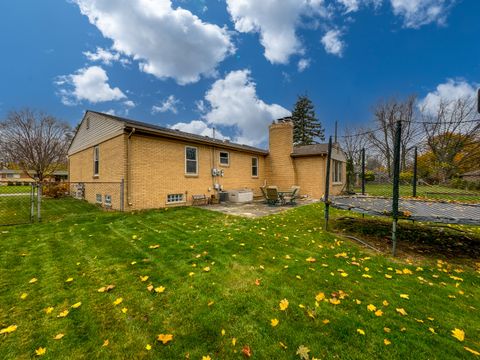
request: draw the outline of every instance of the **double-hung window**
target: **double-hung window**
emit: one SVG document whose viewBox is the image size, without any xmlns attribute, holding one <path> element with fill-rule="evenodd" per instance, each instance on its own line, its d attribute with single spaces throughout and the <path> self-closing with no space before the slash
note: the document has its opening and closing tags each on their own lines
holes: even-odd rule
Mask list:
<svg viewBox="0 0 480 360">
<path fill-rule="evenodd" d="M 195 147 L 186 146 L 185 149 L 185 174 L 188 175 L 198 175 L 198 149 Z"/>
<path fill-rule="evenodd" d="M 252 157 L 252 166 L 251 170 L 252 174 L 252 177 L 258 177 L 258 157 Z"/>
<path fill-rule="evenodd" d="M 341 183 L 342 181 L 342 172 L 343 166 L 342 162 L 334 160 L 333 161 L 333 182 L 336 183 Z"/>
<path fill-rule="evenodd" d="M 94 160 L 93 167 L 93 174 L 94 176 L 98 176 L 99 174 L 99 149 L 98 145 L 94 147 L 94 157 L 93 162 Z"/>
<path fill-rule="evenodd" d="M 220 165 L 225 166 L 229 166 L 229 152 L 221 151 L 219 154 L 219 161 Z"/>
</svg>

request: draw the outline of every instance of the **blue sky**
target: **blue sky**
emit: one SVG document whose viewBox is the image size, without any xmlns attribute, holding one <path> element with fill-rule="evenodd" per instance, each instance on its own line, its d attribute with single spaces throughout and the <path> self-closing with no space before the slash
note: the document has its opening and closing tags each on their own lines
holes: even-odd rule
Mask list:
<svg viewBox="0 0 480 360">
<path fill-rule="evenodd" d="M 143 121 L 209 135 L 214 125 L 219 134 L 243 143 L 265 146 L 267 124 L 274 118 L 288 114 L 298 95 L 306 93 L 314 102 L 318 116 L 330 134 L 337 119 L 341 128 L 368 124 L 371 119 L 371 108 L 378 100 L 415 93 L 422 100 L 443 96 L 448 98 L 473 92 L 480 82 L 480 0 L 212 0 L 69 0 L 18 0 L 0 2 L 0 80 L 0 118 L 10 110 L 28 106 L 48 112 L 74 125 L 79 122 L 86 109 L 109 112 Z"/>
</svg>

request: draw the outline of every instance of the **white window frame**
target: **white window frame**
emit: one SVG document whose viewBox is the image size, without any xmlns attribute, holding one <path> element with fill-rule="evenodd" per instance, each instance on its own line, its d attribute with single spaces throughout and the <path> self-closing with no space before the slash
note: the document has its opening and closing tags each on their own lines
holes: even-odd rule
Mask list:
<svg viewBox="0 0 480 360">
<path fill-rule="evenodd" d="M 251 176 L 254 178 L 258 178 L 259 176 L 259 158 L 257 157 L 252 157 L 251 168 Z M 256 173 L 255 175 L 253 171 L 255 167 L 256 171 Z M 254 167 L 253 160 L 254 160 L 254 158 L 256 163 Z"/>
<path fill-rule="evenodd" d="M 230 164 L 230 153 L 227 151 L 220 151 L 219 154 L 219 165 L 222 166 L 229 166 Z M 227 154 L 226 160 L 227 158 L 227 163 L 222 163 L 222 154 Z"/>
<path fill-rule="evenodd" d="M 93 154 L 93 176 L 99 176 L 99 146 L 97 145 L 92 149 L 94 149 Z"/>
<path fill-rule="evenodd" d="M 198 150 L 198 148 L 193 146 L 185 146 L 185 151 L 184 155 L 185 161 L 185 175 L 190 176 L 197 176 L 198 174 L 198 167 L 199 169 L 198 162 L 199 155 Z M 188 170 L 187 165 L 188 161 L 195 161 L 196 169 L 195 173 L 189 173 Z M 195 153 L 196 155 L 195 160 L 191 160 L 187 159 L 187 149 L 195 149 Z"/>
<path fill-rule="evenodd" d="M 179 193 L 175 194 L 168 194 L 166 203 L 169 204 L 174 204 L 183 203 L 185 202 L 183 193 Z"/>
<path fill-rule="evenodd" d="M 333 165 L 332 182 L 335 184 L 341 184 L 343 179 L 343 164 L 342 162 L 337 160 L 333 160 Z"/>
</svg>

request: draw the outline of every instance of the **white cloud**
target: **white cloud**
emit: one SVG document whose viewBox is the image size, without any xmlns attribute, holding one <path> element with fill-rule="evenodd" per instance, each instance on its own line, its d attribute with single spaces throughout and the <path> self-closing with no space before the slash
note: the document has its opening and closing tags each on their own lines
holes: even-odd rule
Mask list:
<svg viewBox="0 0 480 360">
<path fill-rule="evenodd" d="M 311 62 L 310 59 L 300 59 L 297 65 L 298 70 L 299 72 L 303 72 L 305 70 L 309 67 Z"/>
<path fill-rule="evenodd" d="M 321 41 L 325 48 L 326 52 L 340 57 L 342 56 L 345 45 L 341 38 L 342 34 L 341 30 L 333 29 L 326 32 L 324 36 L 322 37 Z"/>
<path fill-rule="evenodd" d="M 134 108 L 136 105 L 133 101 L 129 100 L 125 101 L 123 103 L 126 107 L 130 108 Z"/>
<path fill-rule="evenodd" d="M 164 113 L 169 111 L 175 114 L 179 113 L 178 112 L 177 106 L 180 101 L 176 99 L 174 95 L 171 95 L 164 99 L 160 106 L 156 106 L 156 105 L 152 106 L 152 114 L 153 114 L 160 113 L 158 112 Z"/>
<path fill-rule="evenodd" d="M 423 112 L 430 115 L 435 115 L 441 102 L 451 103 L 457 100 L 476 96 L 476 84 L 470 84 L 463 80 L 458 80 L 448 79 L 446 82 L 438 85 L 435 91 L 428 93 L 424 98 L 419 100 L 418 105 Z"/>
<path fill-rule="evenodd" d="M 206 122 L 199 120 L 194 120 L 188 123 L 180 122 L 169 127 L 175 129 L 189 133 L 198 134 L 198 135 L 207 136 L 213 138 L 213 127 L 209 127 L 209 126 Z M 221 139 L 219 140 L 230 139 L 224 136 L 221 132 L 215 129 L 215 139 Z"/>
<path fill-rule="evenodd" d="M 97 47 L 95 52 L 86 51 L 82 53 L 91 61 L 94 62 L 98 61 L 106 65 L 110 65 L 114 62 L 120 62 L 125 65 L 131 62 L 128 59 L 124 58 L 117 52 L 110 51 L 102 48 L 101 47 Z"/>
<path fill-rule="evenodd" d="M 59 94 L 62 98 L 62 102 L 66 105 L 74 105 L 84 100 L 94 103 L 125 99 L 126 95 L 117 87 L 111 88 L 108 82 L 109 79 L 104 69 L 98 66 L 91 66 L 91 67 L 79 69 L 73 74 L 61 76 L 56 80 L 56 84 L 60 87 Z"/>
<path fill-rule="evenodd" d="M 303 48 L 301 43 L 296 34 L 296 27 L 300 22 L 301 16 L 305 14 L 312 15 L 320 15 L 324 14 L 324 0 L 227 0 L 227 8 L 235 25 L 236 30 L 243 33 L 260 33 L 260 41 L 265 50 L 264 56 L 272 63 L 279 63 L 283 64 L 288 63 L 289 57 L 294 54 L 303 52 Z"/>
<path fill-rule="evenodd" d="M 391 4 L 395 15 L 403 17 L 404 26 L 408 28 L 418 28 L 424 25 L 435 22 L 441 25 L 445 23 L 448 12 L 454 1 L 452 0 L 391 0 Z"/>
<path fill-rule="evenodd" d="M 105 37 L 113 40 L 112 49 L 140 62 L 140 69 L 159 78 L 173 78 L 180 84 L 192 83 L 198 81 L 202 75 L 209 75 L 213 74 L 218 63 L 234 51 L 228 31 L 216 25 L 204 22 L 187 10 L 178 7 L 174 9 L 170 0 L 74 0 L 78 5 L 82 14 L 86 15 L 91 23 L 95 25 Z"/>
<path fill-rule="evenodd" d="M 344 6 L 345 10 L 345 13 L 355 12 L 359 10 L 360 4 L 360 0 L 337 0 L 340 4 Z"/>
<path fill-rule="evenodd" d="M 230 72 L 224 79 L 217 80 L 206 94 L 205 99 L 210 105 L 210 111 L 204 115 L 203 119 L 210 125 L 228 126 L 232 126 L 237 130 L 236 142 L 254 145 L 258 145 L 265 141 L 267 137 L 267 129 L 272 120 L 290 115 L 290 111 L 277 104 L 268 104 L 258 98 L 256 91 L 256 85 L 251 78 L 249 70 L 239 70 Z"/>
</svg>

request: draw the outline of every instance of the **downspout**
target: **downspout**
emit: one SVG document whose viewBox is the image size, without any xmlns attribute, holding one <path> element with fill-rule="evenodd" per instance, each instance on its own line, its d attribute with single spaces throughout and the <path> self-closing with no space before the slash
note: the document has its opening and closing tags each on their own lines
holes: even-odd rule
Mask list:
<svg viewBox="0 0 480 360">
<path fill-rule="evenodd" d="M 130 160 L 131 147 L 130 142 L 131 137 L 135 132 L 135 128 L 132 128 L 132 129 L 128 136 L 127 141 L 127 154 L 126 175 L 127 179 L 126 180 L 126 184 L 127 202 L 128 206 L 132 206 L 131 199 L 131 193 L 130 178 L 131 180 L 130 171 L 131 167 Z"/>
</svg>

